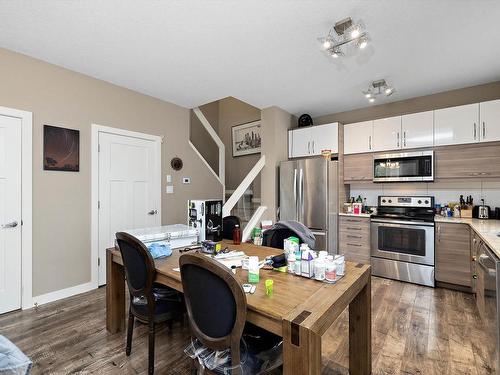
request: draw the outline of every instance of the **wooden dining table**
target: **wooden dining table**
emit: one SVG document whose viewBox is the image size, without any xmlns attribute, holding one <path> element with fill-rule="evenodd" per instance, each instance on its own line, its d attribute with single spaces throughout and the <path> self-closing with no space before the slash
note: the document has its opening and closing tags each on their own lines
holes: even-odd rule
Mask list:
<svg viewBox="0 0 500 375">
<path fill-rule="evenodd" d="M 370 265 L 346 262 L 345 275 L 333 284 L 323 282 L 273 270 L 260 269 L 260 279 L 254 294 L 247 294 L 247 321 L 283 337 L 283 374 L 320 374 L 322 366 L 321 355 L 321 337 L 347 307 L 349 311 L 349 347 L 349 372 L 353 375 L 366 375 L 371 373 L 371 269 Z M 113 334 L 125 329 L 125 283 L 122 258 L 119 251 L 113 248 L 107 250 L 106 322 L 106 329 Z M 181 276 L 178 270 L 181 252 L 174 249 L 172 255 L 166 258 L 156 260 L 156 282 L 169 286 L 182 292 Z M 233 245 L 230 241 L 222 245 L 232 250 L 240 250 L 251 256 L 258 256 L 260 260 L 268 256 L 283 253 L 278 249 L 250 244 Z M 266 295 L 264 281 L 271 278 L 274 282 L 274 290 L 271 296 Z M 248 272 L 238 267 L 236 277 L 243 283 L 247 282 Z"/>
</svg>

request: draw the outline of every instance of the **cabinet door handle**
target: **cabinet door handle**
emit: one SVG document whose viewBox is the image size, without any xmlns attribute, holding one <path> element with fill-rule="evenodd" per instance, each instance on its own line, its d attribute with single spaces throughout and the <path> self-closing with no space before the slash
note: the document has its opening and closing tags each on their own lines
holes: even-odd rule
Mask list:
<svg viewBox="0 0 500 375">
<path fill-rule="evenodd" d="M 363 237 L 361 236 L 347 235 L 348 239 L 349 238 L 361 239 Z"/>
<path fill-rule="evenodd" d="M 437 226 L 438 242 L 440 242 L 441 236 L 441 226 L 439 225 Z"/>
<path fill-rule="evenodd" d="M 405 148 L 406 146 L 406 131 L 404 131 L 403 134 L 403 142 Z"/>
<path fill-rule="evenodd" d="M 363 229 L 361 228 L 357 228 L 347 227 L 346 229 L 351 230 L 355 230 L 360 231 Z"/>
<path fill-rule="evenodd" d="M 483 120 L 482 124 L 483 136 L 483 141 L 485 137 L 485 123 Z"/>
<path fill-rule="evenodd" d="M 372 137 L 370 134 L 369 139 L 369 150 L 372 150 Z"/>
<path fill-rule="evenodd" d="M 401 133 L 397 132 L 397 146 L 399 149 L 400 145 L 400 134 Z"/>
<path fill-rule="evenodd" d="M 352 246 L 361 247 L 363 246 L 358 244 L 347 243 L 348 246 Z"/>
<path fill-rule="evenodd" d="M 477 137 L 476 124 L 474 121 L 474 127 L 473 129 L 475 130 L 473 132 L 474 138 L 475 141 Z"/>
<path fill-rule="evenodd" d="M 308 154 L 310 154 L 310 141 L 308 141 Z"/>
<path fill-rule="evenodd" d="M 315 152 L 315 140 L 314 142 L 313 140 L 312 145 L 313 155 Z"/>
<path fill-rule="evenodd" d="M 473 279 L 477 279 L 477 275 L 475 273 L 472 277 Z"/>
</svg>

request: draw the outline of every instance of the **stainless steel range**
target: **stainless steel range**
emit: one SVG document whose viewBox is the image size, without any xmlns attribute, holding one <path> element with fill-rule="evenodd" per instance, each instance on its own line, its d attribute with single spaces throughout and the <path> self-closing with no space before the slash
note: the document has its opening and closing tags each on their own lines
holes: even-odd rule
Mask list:
<svg viewBox="0 0 500 375">
<path fill-rule="evenodd" d="M 411 196 L 378 196 L 378 204 L 377 215 L 372 217 L 371 224 L 371 262 L 373 275 L 429 286 L 435 286 L 434 271 L 435 260 L 434 243 L 434 197 L 428 196 L 415 197 Z"/>
</svg>

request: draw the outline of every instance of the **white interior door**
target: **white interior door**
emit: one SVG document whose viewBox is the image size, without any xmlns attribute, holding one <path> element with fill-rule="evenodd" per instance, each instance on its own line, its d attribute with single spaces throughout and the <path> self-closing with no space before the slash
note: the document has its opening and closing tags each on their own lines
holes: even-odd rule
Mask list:
<svg viewBox="0 0 500 375">
<path fill-rule="evenodd" d="M 106 265 L 105 259 L 106 249 L 114 246 L 115 233 L 124 230 L 158 226 L 161 225 L 161 197 L 160 140 L 156 141 L 121 135 L 99 132 L 99 195 L 99 233 L 98 237 L 99 247 L 99 285 L 106 284 Z"/>
<path fill-rule="evenodd" d="M 0 115 L 0 314 L 21 308 L 22 247 L 21 218 L 21 189 L 22 123 L 22 119 Z"/>
</svg>

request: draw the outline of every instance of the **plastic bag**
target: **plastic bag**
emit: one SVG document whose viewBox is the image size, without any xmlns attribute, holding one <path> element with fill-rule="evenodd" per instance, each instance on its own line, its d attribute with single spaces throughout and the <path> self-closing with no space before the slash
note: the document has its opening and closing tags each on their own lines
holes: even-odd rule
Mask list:
<svg viewBox="0 0 500 375">
<path fill-rule="evenodd" d="M 11 342 L 5 337 L 0 335 L 0 374 L 5 375 L 23 375 L 28 374 L 32 366 L 32 361 Z"/>
</svg>

